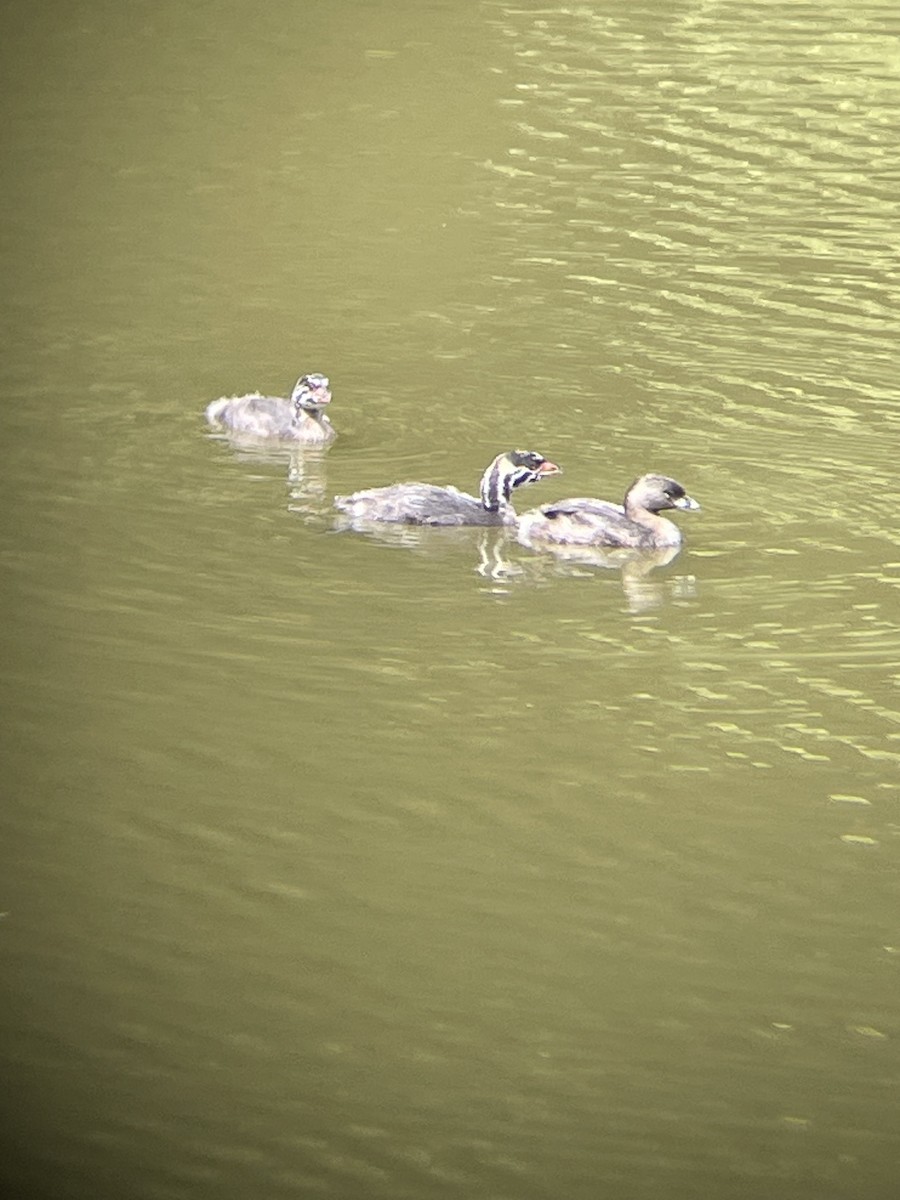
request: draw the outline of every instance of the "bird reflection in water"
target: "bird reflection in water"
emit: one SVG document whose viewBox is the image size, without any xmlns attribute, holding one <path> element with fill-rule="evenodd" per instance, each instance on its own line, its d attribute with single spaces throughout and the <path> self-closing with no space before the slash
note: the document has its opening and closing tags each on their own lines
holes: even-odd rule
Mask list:
<svg viewBox="0 0 900 1200">
<path fill-rule="evenodd" d="M 599 570 L 614 570 L 619 572 L 629 611 L 640 612 L 663 606 L 670 601 L 695 598 L 697 591 L 696 578 L 692 575 L 653 574 L 677 559 L 681 549 L 679 545 L 643 550 L 638 549 L 559 545 L 542 547 L 540 557 L 532 560 L 535 580 L 564 576 L 582 578 L 593 576 Z"/>
<path fill-rule="evenodd" d="M 521 587 L 546 586 L 562 578 L 586 579 L 596 577 L 599 571 L 618 571 L 629 611 L 640 612 L 663 606 L 671 601 L 689 599 L 696 595 L 696 579 L 689 575 L 653 574 L 677 559 L 681 547 L 673 546 L 652 550 L 574 546 L 541 547 L 541 552 L 528 553 L 516 539 L 515 529 L 499 528 L 447 527 L 439 528 L 353 519 L 340 515 L 335 522 L 336 530 L 350 529 L 383 546 L 433 558 L 457 559 L 462 555 L 475 564 L 470 568 L 488 584 L 484 591 L 502 597 Z"/>
<path fill-rule="evenodd" d="M 330 507 L 327 497 L 326 455 L 323 449 L 304 449 L 294 448 L 291 452 L 288 470 L 289 499 L 288 511 L 301 515 L 306 520 L 321 519 L 323 512 Z"/>
<path fill-rule="evenodd" d="M 288 509 L 308 520 L 319 519 L 331 507 L 327 496 L 326 447 L 305 447 L 274 442 L 268 443 L 231 433 L 213 435 L 213 439 L 227 445 L 235 463 L 258 468 L 277 466 L 284 471 L 288 490 Z"/>
</svg>

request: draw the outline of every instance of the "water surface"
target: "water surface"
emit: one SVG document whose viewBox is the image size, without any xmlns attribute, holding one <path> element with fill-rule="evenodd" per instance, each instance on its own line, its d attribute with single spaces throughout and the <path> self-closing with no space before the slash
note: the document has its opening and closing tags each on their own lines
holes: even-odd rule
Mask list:
<svg viewBox="0 0 900 1200">
<path fill-rule="evenodd" d="M 2 931 L 6 968 L 7 1175 L 15 1192 L 58 1197 L 568 1197 L 887 1198 L 895 1189 L 900 748 L 896 444 L 898 21 L 892 5 L 700 2 L 540 6 L 499 3 L 119 5 L 83 0 L 52 16 L 14 5 L 4 43 L 3 419 L 5 781 Z M 539 449 L 566 471 L 522 495 L 522 506 L 583 493 L 618 499 L 636 473 L 664 469 L 701 501 L 680 556 L 643 572 L 530 553 L 494 530 L 334 532 L 332 495 L 411 477 L 472 488 L 494 453 L 516 445 Z M 284 391 L 307 369 L 330 374 L 339 442 L 325 455 L 252 450 L 209 435 L 200 416 L 209 398 L 242 390 Z"/>
</svg>

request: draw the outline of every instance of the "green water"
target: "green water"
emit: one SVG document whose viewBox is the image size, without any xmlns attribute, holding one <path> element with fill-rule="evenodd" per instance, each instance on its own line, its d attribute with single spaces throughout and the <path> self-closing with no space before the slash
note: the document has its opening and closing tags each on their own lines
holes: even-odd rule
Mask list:
<svg viewBox="0 0 900 1200">
<path fill-rule="evenodd" d="M 84 0 L 53 11 L 9 5 L 2 54 L 4 98 L 2 472 L 4 779 L 2 881 L 7 1194 L 91 1200 L 273 1197 L 678 1200 L 880 1200 L 894 1195 L 897 1155 L 900 784 L 896 403 L 898 20 L 891 4 L 602 3 L 569 7 L 494 3 L 113 4 Z M 566 472 L 529 490 L 520 507 L 571 494 L 619 497 L 633 476 L 654 468 L 680 479 L 704 510 L 679 516 L 686 548 L 646 574 L 531 553 L 492 530 L 335 532 L 331 495 L 408 478 L 473 488 L 489 459 L 516 444 L 541 450 Z M 254 451 L 208 435 L 200 414 L 210 398 L 257 387 L 282 394 L 307 369 L 331 376 L 337 444 L 324 456 Z"/>
</svg>

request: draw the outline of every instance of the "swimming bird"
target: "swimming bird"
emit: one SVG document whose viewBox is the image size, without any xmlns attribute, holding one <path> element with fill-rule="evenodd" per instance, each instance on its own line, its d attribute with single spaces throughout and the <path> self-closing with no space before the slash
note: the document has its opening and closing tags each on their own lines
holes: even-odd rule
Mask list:
<svg viewBox="0 0 900 1200">
<path fill-rule="evenodd" d="M 311 373 L 300 376 L 289 399 L 266 396 L 256 393 L 235 397 L 225 397 L 214 401 L 206 407 L 206 418 L 211 425 L 223 427 L 231 432 L 257 438 L 271 438 L 302 443 L 308 445 L 324 445 L 332 442 L 337 436 L 324 409 L 332 400 L 328 377 L 321 374 Z"/>
<path fill-rule="evenodd" d="M 660 549 L 681 546 L 682 532 L 675 523 L 659 514 L 667 510 L 697 511 L 701 507 L 678 482 L 666 476 L 651 473 L 641 476 L 630 485 L 622 505 L 594 498 L 573 498 L 551 503 L 523 513 L 518 520 L 517 537 L 522 544 L 538 548 L 541 544 L 619 547 L 642 549 Z"/>
<path fill-rule="evenodd" d="M 388 522 L 435 526 L 486 525 L 515 525 L 516 515 L 511 503 L 513 489 L 560 472 L 560 468 L 536 451 L 512 450 L 498 455 L 485 470 L 481 480 L 479 498 L 450 486 L 443 487 L 420 482 L 402 483 L 361 491 L 335 498 L 335 506 L 349 517 L 351 523 Z"/>
</svg>

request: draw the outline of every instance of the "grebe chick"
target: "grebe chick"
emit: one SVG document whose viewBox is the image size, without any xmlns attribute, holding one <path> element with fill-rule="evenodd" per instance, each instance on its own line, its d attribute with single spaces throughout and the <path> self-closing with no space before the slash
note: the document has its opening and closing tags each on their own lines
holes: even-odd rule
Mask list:
<svg viewBox="0 0 900 1200">
<path fill-rule="evenodd" d="M 433 526 L 488 525 L 514 525 L 517 518 L 510 499 L 514 489 L 560 472 L 560 468 L 535 451 L 514 450 L 498 455 L 486 469 L 481 480 L 479 498 L 449 486 L 444 487 L 416 482 L 399 484 L 361 491 L 335 498 L 335 506 L 349 517 L 351 523 L 388 522 Z"/>
<path fill-rule="evenodd" d="M 541 543 L 559 545 L 622 547 L 638 549 L 661 549 L 681 546 L 682 533 L 675 523 L 660 515 L 662 511 L 676 509 L 695 511 L 701 506 L 686 493 L 682 485 L 670 478 L 657 474 L 646 474 L 634 481 L 626 493 L 623 506 L 592 498 L 572 498 L 548 504 L 524 513 L 518 520 L 518 539 L 522 544 L 539 547 Z"/>
<path fill-rule="evenodd" d="M 290 399 L 266 396 L 256 393 L 235 397 L 226 397 L 214 401 L 206 407 L 206 418 L 211 425 L 223 427 L 234 433 L 260 438 L 272 438 L 312 445 L 323 445 L 334 441 L 336 434 L 324 409 L 332 399 L 328 378 L 321 374 L 313 373 L 302 375 L 294 386 Z"/>
</svg>

